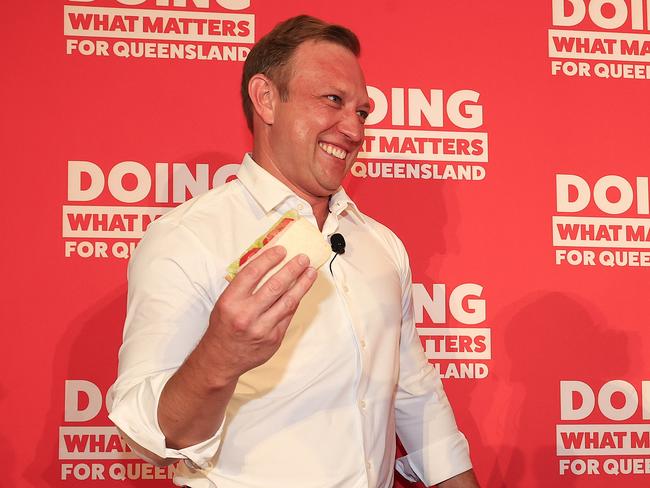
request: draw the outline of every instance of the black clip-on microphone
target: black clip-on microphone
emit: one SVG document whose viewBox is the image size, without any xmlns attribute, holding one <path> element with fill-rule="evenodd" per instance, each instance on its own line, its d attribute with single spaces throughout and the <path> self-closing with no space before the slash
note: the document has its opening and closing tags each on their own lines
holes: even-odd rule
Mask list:
<svg viewBox="0 0 650 488">
<path fill-rule="evenodd" d="M 331 249 L 335 254 L 334 258 L 330 262 L 330 272 L 333 276 L 332 265 L 335 258 L 340 254 L 344 254 L 345 250 L 346 244 L 345 240 L 342 234 L 336 233 L 331 235 L 330 239 Z"/>
</svg>

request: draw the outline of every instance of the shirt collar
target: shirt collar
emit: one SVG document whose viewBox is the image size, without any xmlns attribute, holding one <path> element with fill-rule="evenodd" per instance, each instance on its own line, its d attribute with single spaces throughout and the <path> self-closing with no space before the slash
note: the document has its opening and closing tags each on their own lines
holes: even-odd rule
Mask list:
<svg viewBox="0 0 650 488">
<path fill-rule="evenodd" d="M 367 223 L 365 218 L 354 201 L 349 197 L 343 187 L 341 187 L 330 197 L 329 208 L 330 212 L 338 216 L 345 210 L 352 210 L 352 212 L 363 224 Z"/>
<path fill-rule="evenodd" d="M 279 205 L 288 198 L 294 196 L 294 193 L 285 185 L 260 166 L 254 161 L 248 152 L 244 157 L 237 175 L 238 180 L 243 184 L 250 194 L 265 212 L 268 213 Z"/>
<path fill-rule="evenodd" d="M 243 160 L 237 175 L 238 179 L 264 211 L 266 214 L 274 209 L 287 199 L 292 197 L 299 198 L 295 193 L 254 161 L 249 153 L 246 153 Z M 355 215 L 361 222 L 366 223 L 366 220 L 355 204 L 342 187 L 341 187 L 330 197 L 329 208 L 330 212 L 338 216 L 347 209 L 352 210 Z"/>
</svg>

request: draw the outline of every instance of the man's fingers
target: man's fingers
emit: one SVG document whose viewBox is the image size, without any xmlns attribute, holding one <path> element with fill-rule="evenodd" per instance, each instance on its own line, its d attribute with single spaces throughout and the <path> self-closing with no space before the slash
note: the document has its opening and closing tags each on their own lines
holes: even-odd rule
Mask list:
<svg viewBox="0 0 650 488">
<path fill-rule="evenodd" d="M 317 274 L 313 268 L 309 268 L 309 258 L 303 254 L 295 256 L 280 268 L 279 265 L 286 255 L 286 251 L 283 247 L 279 246 L 267 250 L 241 270 L 219 299 L 223 302 L 222 315 L 234 317 L 235 321 L 248 324 L 246 328 L 240 325 L 238 329 L 243 329 L 253 326 L 259 331 L 264 330 L 269 331 L 275 329 L 279 320 L 293 314 L 303 296 L 314 282 Z M 266 317 L 266 313 L 272 306 L 276 312 Z M 261 286 L 254 292 L 261 280 L 265 280 Z M 271 274 L 268 272 L 278 267 L 278 271 Z M 232 305 L 228 310 L 225 303 Z"/>
<path fill-rule="evenodd" d="M 254 298 L 255 308 L 259 307 L 260 313 L 262 313 L 272 306 L 292 285 L 305 270 L 309 265 L 309 258 L 303 254 L 299 254 L 290 260 L 275 273 L 267 278 L 266 282 L 254 293 Z"/>
<path fill-rule="evenodd" d="M 311 267 L 307 267 L 295 281 L 291 287 L 278 299 L 273 304 L 261 317 L 266 323 L 277 325 L 282 325 L 286 328 L 290 319 L 297 309 L 300 302 L 304 296 L 309 290 L 315 281 L 317 276 L 317 271 Z"/>
<path fill-rule="evenodd" d="M 282 246 L 274 246 L 261 252 L 261 254 L 257 256 L 237 274 L 228 288 L 234 289 L 229 293 L 235 293 L 241 297 L 250 295 L 253 291 L 259 282 L 266 274 L 283 260 L 286 255 L 286 249 Z"/>
</svg>

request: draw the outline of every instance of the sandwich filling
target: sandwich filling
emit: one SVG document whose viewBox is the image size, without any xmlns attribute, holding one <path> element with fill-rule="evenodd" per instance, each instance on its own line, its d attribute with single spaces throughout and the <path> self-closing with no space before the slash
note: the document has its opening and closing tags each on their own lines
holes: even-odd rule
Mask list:
<svg viewBox="0 0 650 488">
<path fill-rule="evenodd" d="M 256 239 L 250 247 L 235 261 L 228 266 L 227 271 L 227 279 L 231 280 L 238 273 L 240 269 L 256 255 L 277 236 L 291 224 L 297 220 L 299 216 L 296 210 L 290 210 L 283 215 L 266 233 Z"/>
</svg>

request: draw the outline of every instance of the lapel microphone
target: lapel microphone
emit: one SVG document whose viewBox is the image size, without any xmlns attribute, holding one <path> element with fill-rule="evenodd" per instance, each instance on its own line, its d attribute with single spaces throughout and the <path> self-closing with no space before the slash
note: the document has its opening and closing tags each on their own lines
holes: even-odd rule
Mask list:
<svg viewBox="0 0 650 488">
<path fill-rule="evenodd" d="M 333 262 L 339 254 L 344 254 L 345 250 L 346 244 L 345 240 L 342 234 L 338 233 L 330 235 L 330 242 L 331 248 L 335 255 L 333 259 L 330 262 L 329 269 L 330 267 L 330 272 L 333 277 L 332 264 Z"/>
<path fill-rule="evenodd" d="M 343 235 L 339 233 L 334 233 L 336 234 L 331 235 L 330 240 L 331 248 L 334 253 L 339 254 L 344 254 L 345 252 L 346 243 Z"/>
</svg>

